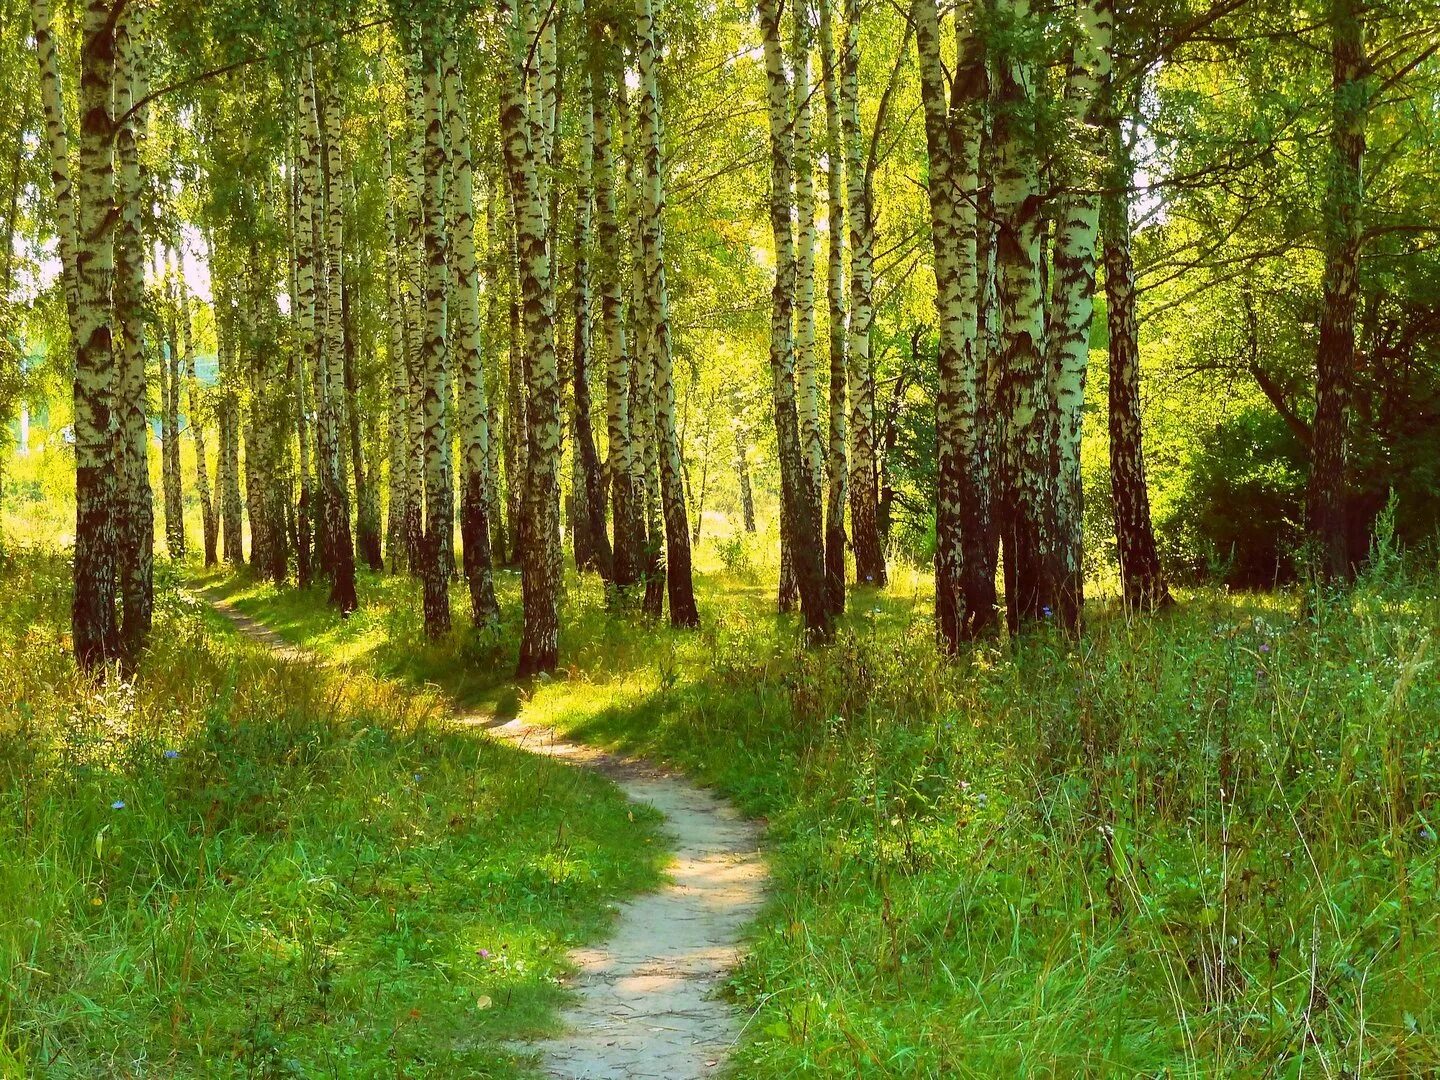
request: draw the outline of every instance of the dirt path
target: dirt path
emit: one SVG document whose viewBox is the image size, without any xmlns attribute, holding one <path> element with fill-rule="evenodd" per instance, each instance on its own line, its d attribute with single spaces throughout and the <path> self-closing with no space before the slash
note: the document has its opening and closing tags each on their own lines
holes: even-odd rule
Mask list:
<svg viewBox="0 0 1440 1080">
<path fill-rule="evenodd" d="M 675 773 L 593 748 L 566 742 L 551 728 L 528 724 L 522 718 L 500 723 L 488 717 L 459 717 L 459 722 L 483 728 L 488 734 L 524 749 L 605 773 L 635 802 L 651 804 L 662 812 L 676 852 L 669 885 L 621 905 L 612 937 L 603 944 L 574 951 L 576 1003 L 562 1016 L 567 1034 L 530 1045 L 549 1075 L 566 1080 L 693 1080 L 714 1075 L 743 1028 L 740 1012 L 716 996 L 721 982 L 741 956 L 743 931 L 761 906 L 767 875 L 759 850 L 760 826 L 741 817 L 729 803 Z M 224 601 L 210 601 L 243 632 L 290 658 L 314 658 Z"/>
</svg>

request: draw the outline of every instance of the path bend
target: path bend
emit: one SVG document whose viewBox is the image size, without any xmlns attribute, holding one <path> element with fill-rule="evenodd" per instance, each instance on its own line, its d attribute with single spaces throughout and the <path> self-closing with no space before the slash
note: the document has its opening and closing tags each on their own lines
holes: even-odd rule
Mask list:
<svg viewBox="0 0 1440 1080">
<path fill-rule="evenodd" d="M 741 1012 L 717 995 L 722 982 L 743 954 L 744 932 L 763 902 L 768 873 L 760 852 L 760 825 L 743 817 L 730 803 L 671 769 L 568 741 L 552 728 L 516 719 L 501 721 L 486 715 L 461 715 L 454 720 L 523 749 L 605 774 L 634 802 L 652 805 L 664 815 L 676 856 L 666 885 L 622 903 L 610 939 L 573 952 L 575 1001 L 562 1015 L 564 1034 L 526 1045 L 555 1080 L 697 1080 L 715 1075 L 744 1028 Z M 226 601 L 211 599 L 211 604 L 243 633 L 291 659 L 318 659 Z"/>
</svg>

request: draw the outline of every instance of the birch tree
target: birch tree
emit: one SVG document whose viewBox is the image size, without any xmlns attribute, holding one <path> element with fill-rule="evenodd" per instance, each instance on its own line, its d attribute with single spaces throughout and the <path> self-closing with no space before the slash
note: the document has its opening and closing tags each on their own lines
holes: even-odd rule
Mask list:
<svg viewBox="0 0 1440 1080">
<path fill-rule="evenodd" d="M 603 91 L 594 95 L 593 110 L 597 241 L 600 258 L 597 275 L 606 348 L 606 416 L 609 451 L 613 532 L 613 583 L 622 592 L 640 580 L 642 537 L 637 494 L 634 484 L 636 470 L 634 441 L 631 428 L 631 365 L 625 323 L 621 275 L 622 245 L 618 215 L 611 107 Z"/>
<path fill-rule="evenodd" d="M 572 305 L 573 323 L 572 376 L 572 421 L 577 517 L 575 528 L 576 564 L 597 571 L 608 581 L 613 580 L 613 554 L 606 526 L 606 502 L 600 463 L 592 426 L 591 369 L 594 319 L 591 276 L 592 206 L 594 202 L 595 136 L 592 76 L 589 64 L 583 66 L 578 76 L 576 109 L 580 129 L 577 153 L 573 244 L 574 254 Z M 583 17 L 583 4 L 577 4 L 576 13 Z"/>
<path fill-rule="evenodd" d="M 74 354 L 73 423 L 76 464 L 76 513 L 72 639 L 77 662 L 87 671 L 100 668 L 120 655 L 120 636 L 116 608 L 116 479 L 110 452 L 114 438 L 114 331 L 110 301 L 114 275 L 114 219 L 109 211 L 115 194 L 112 104 L 116 33 L 106 0 L 89 0 L 82 13 L 77 160 L 78 188 L 72 201 L 67 183 L 68 150 L 56 51 L 47 4 L 34 1 L 31 8 L 41 79 L 55 196 L 61 219 L 61 245 L 73 247 L 73 258 L 67 262 L 74 289 L 66 287 Z M 65 222 L 66 206 L 74 206 L 74 229 Z"/>
<path fill-rule="evenodd" d="M 1057 618 L 1066 627 L 1078 631 L 1083 603 L 1083 551 L 1080 446 L 1097 262 L 1096 249 L 1099 220 L 1099 156 L 1105 148 L 1100 135 L 1102 84 L 1109 82 L 1114 18 L 1112 0 L 1077 0 L 1074 6 L 1076 31 L 1065 91 L 1065 116 L 1076 136 L 1071 140 L 1073 152 L 1057 159 L 1055 180 L 1063 191 L 1056 203 L 1051 305 L 1047 333 L 1049 393 L 1055 413 L 1054 430 L 1057 475 L 1055 492 L 1057 561 L 1061 575 Z"/>
<path fill-rule="evenodd" d="M 790 88 L 785 71 L 778 10 L 775 0 L 758 0 L 757 9 L 764 44 L 770 147 L 770 187 L 769 215 L 776 253 L 776 278 L 772 293 L 770 352 L 772 388 L 784 512 L 790 516 L 791 551 L 806 630 L 815 640 L 828 640 L 832 633 L 831 614 L 825 588 L 820 508 L 805 475 L 796 402 L 792 298 L 795 293 L 795 249 L 791 221 L 793 190 L 791 119 L 789 115 Z"/>
<path fill-rule="evenodd" d="M 479 628 L 497 622 L 500 614 L 492 577 L 489 517 L 490 501 L 488 404 L 482 343 L 478 264 L 474 212 L 474 181 L 469 124 L 458 56 L 454 43 L 448 39 L 441 51 L 445 111 L 454 182 L 454 219 L 449 223 L 454 240 L 455 292 L 457 307 L 455 352 L 459 374 L 459 433 L 463 467 L 461 517 L 464 568 L 469 588 L 473 624 Z"/>
<path fill-rule="evenodd" d="M 195 351 L 188 285 L 182 273 L 178 276 L 178 314 L 179 336 L 187 393 L 188 429 L 191 435 L 196 459 L 196 492 L 200 503 L 204 562 L 207 567 L 215 565 L 217 559 L 218 523 L 215 503 L 210 481 L 200 385 L 197 377 Z"/>
<path fill-rule="evenodd" d="M 844 191 L 839 68 L 832 24 L 832 0 L 817 0 L 819 11 L 818 25 L 825 115 L 826 201 L 828 248 L 826 288 L 829 367 L 828 422 L 828 442 L 826 456 L 825 553 L 827 596 L 832 612 L 840 614 L 845 607 L 846 557 L 845 507 L 848 500 L 848 377 L 846 359 L 846 323 L 844 266 L 844 235 L 846 208 Z"/>
<path fill-rule="evenodd" d="M 153 569 L 154 509 L 149 477 L 148 454 L 150 431 L 147 419 L 148 393 L 146 363 L 145 239 L 142 227 L 143 201 L 140 142 L 147 110 L 143 104 L 148 94 L 147 55 L 142 9 L 123 10 L 115 23 L 116 53 L 113 72 L 115 111 L 115 151 L 118 161 L 116 196 L 120 215 L 114 238 L 115 268 L 113 301 L 122 339 L 116 367 L 115 396 L 118 425 L 117 479 L 119 497 L 116 504 L 123 644 L 128 660 L 133 663 L 149 637 L 153 618 Z"/>
<path fill-rule="evenodd" d="M 875 399 L 872 363 L 874 212 L 871 174 L 864 155 L 864 134 L 860 124 L 858 75 L 861 10 L 859 0 L 845 0 L 845 42 L 840 63 L 840 109 L 846 185 L 846 213 L 850 241 L 849 321 L 846 344 L 850 434 L 849 491 L 852 542 L 855 553 L 857 582 L 884 587 L 888 575 L 878 527 L 878 471 L 876 455 Z"/>
<path fill-rule="evenodd" d="M 654 439 L 659 466 L 666 548 L 666 576 L 671 625 L 678 627 L 699 626 L 692 578 L 690 541 L 680 447 L 676 429 L 676 409 L 668 290 L 666 278 L 661 114 L 657 68 L 661 57 L 651 0 L 637 0 L 638 63 L 641 94 L 639 108 L 640 152 L 643 158 L 642 213 L 641 223 L 646 291 L 647 335 L 652 363 L 655 424 Z"/>
<path fill-rule="evenodd" d="M 1034 64 L 1027 53 L 1029 0 L 996 0 L 997 39 L 1004 44 L 993 62 L 997 84 L 994 111 L 995 168 L 994 197 L 998 229 L 997 268 L 1001 323 L 1001 375 L 998 389 L 1002 428 L 997 515 L 1005 561 L 1007 619 L 1012 631 L 1018 631 L 1022 622 L 1050 617 L 1059 603 L 1060 575 L 1057 563 L 1055 488 L 1047 428 L 1049 383 L 1045 363 L 1045 320 L 1038 164 L 1036 154 Z"/>
<path fill-rule="evenodd" d="M 535 69 L 535 15 L 529 0 L 499 0 L 499 15 L 509 49 L 502 87 L 500 122 L 505 159 L 515 203 L 515 227 L 521 274 L 521 296 L 524 315 L 527 449 L 522 578 L 524 614 L 518 670 L 520 677 L 553 670 L 558 662 L 558 605 L 560 581 L 558 490 L 561 426 L 559 379 L 555 352 L 554 295 L 547 244 L 547 213 L 540 194 L 539 151 L 525 86 L 539 76 Z"/>
<path fill-rule="evenodd" d="M 421 398 L 424 460 L 424 531 L 422 576 L 426 633 L 433 638 L 448 632 L 451 623 L 448 587 L 449 563 L 444 552 L 452 544 L 453 516 L 451 500 L 451 445 L 446 406 L 449 395 L 447 294 L 449 290 L 447 259 L 449 233 L 445 217 L 443 187 L 448 158 L 442 123 L 442 97 L 438 38 L 423 38 L 420 50 L 424 104 L 424 176 L 422 218 L 426 261 L 425 298 L 424 375 Z"/>
</svg>

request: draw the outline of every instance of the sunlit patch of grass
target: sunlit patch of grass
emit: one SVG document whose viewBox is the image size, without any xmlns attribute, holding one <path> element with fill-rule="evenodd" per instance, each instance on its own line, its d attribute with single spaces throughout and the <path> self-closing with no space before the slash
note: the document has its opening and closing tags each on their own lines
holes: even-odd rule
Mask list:
<svg viewBox="0 0 1440 1080">
<path fill-rule="evenodd" d="M 682 634 L 606 608 L 596 583 L 570 581 L 559 676 L 506 691 L 515 646 L 513 621 L 493 642 L 492 694 L 580 737 L 677 762 L 768 820 L 774 887 L 750 956 L 731 983 L 736 998 L 755 1011 L 736 1068 L 750 1077 L 1079 1075 L 1372 1076 L 1428 1074 L 1440 1067 L 1440 920 L 1436 802 L 1440 785 L 1440 682 L 1434 675 L 1440 580 L 1388 563 L 1343 597 L 1186 591 L 1177 610 L 1132 621 L 1107 600 L 1092 605 L 1081 641 L 1040 630 L 1014 648 L 1004 639 L 978 644 L 950 662 L 935 653 L 926 575 L 902 570 L 889 591 L 855 590 L 833 647 L 801 650 L 794 618 L 773 615 L 773 580 L 747 562 L 701 557 L 701 631 Z M 449 642 L 424 647 L 417 624 L 378 650 L 433 655 L 436 679 L 469 648 L 464 627 Z M 418 607 L 411 584 L 387 584 L 386 602 Z M 258 605 L 317 604 L 319 599 L 271 594 Z"/>
<path fill-rule="evenodd" d="M 654 814 L 636 812 L 610 783 L 443 723 L 451 708 L 444 696 L 352 667 L 331 672 L 279 660 L 161 581 L 153 650 L 137 681 L 96 688 L 77 675 L 68 656 L 68 566 L 56 555 L 22 551 L 4 565 L 0 671 L 0 1076 L 24 1076 L 530 1075 L 509 1040 L 552 1029 L 568 947 L 604 935 L 619 898 L 659 882 L 664 855 Z"/>
</svg>

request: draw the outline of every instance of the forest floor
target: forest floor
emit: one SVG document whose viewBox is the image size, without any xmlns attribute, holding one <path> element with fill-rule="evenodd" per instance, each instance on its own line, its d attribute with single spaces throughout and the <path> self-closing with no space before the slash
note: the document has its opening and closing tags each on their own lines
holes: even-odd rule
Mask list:
<svg viewBox="0 0 1440 1080">
<path fill-rule="evenodd" d="M 69 654 L 70 565 L 65 554 L 13 548 L 0 563 L 0 775 L 0 1077 L 94 1078 L 477 1077 L 511 1080 L 538 1075 L 529 1041 L 556 1035 L 574 950 L 609 938 L 624 901 L 663 884 L 670 844 L 657 811 L 629 802 L 611 781 L 446 722 L 451 702 L 436 691 L 275 653 L 234 633 L 208 606 L 185 596 L 170 564 L 158 564 L 156 627 L 139 679 L 96 686 L 78 675 Z"/>
<path fill-rule="evenodd" d="M 361 610 L 342 622 L 320 596 L 219 574 L 200 578 L 289 639 L 401 682 L 436 684 L 465 705 L 563 731 L 568 739 L 675 765 L 766 821 L 772 892 L 727 994 L 752 1015 L 731 1066 L 741 1077 L 1078 1075 L 1271 1076 L 1407 1075 L 1440 1068 L 1440 854 L 1433 821 L 1440 792 L 1440 691 L 1431 651 L 1440 629 L 1440 580 L 1388 556 L 1346 597 L 1187 591 L 1176 610 L 1144 621 L 1093 603 L 1079 642 L 1041 627 L 1020 644 L 992 640 L 949 663 L 935 655 L 925 576 L 901 570 L 888 591 L 856 590 L 832 648 L 800 649 L 794 619 L 773 614 L 771 569 L 702 549 L 698 580 L 703 629 L 686 633 L 608 609 L 597 581 L 568 577 L 558 673 L 518 687 L 511 680 L 519 617 L 518 574 L 497 573 L 506 624 L 479 634 L 465 625 L 463 587 L 454 590 L 458 629 L 439 643 L 424 640 L 416 586 L 404 577 L 361 575 Z"/>
<path fill-rule="evenodd" d="M 739 1038 L 743 1024 L 738 1010 L 715 993 L 739 959 L 742 933 L 762 904 L 766 873 L 759 850 L 759 826 L 741 817 L 729 804 L 675 773 L 635 759 L 563 740 L 554 729 L 517 717 L 504 721 L 487 712 L 472 712 L 453 718 L 526 751 L 596 771 L 616 783 L 632 802 L 660 813 L 674 857 L 661 888 L 622 903 L 607 940 L 571 952 L 577 975 L 566 982 L 577 996 L 561 1017 L 562 1032 L 525 1048 L 538 1055 L 549 1075 L 567 1080 L 698 1080 L 711 1075 Z M 312 662 L 324 659 L 290 642 L 223 599 L 214 606 L 243 632 L 286 658 Z"/>
</svg>

